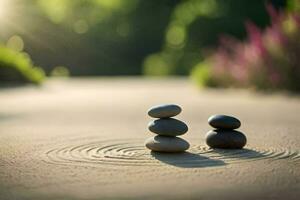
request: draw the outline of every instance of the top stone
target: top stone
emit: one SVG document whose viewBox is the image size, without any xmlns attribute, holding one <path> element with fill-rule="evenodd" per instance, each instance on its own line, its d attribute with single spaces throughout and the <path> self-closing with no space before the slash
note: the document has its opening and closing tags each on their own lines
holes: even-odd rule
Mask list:
<svg viewBox="0 0 300 200">
<path fill-rule="evenodd" d="M 240 127 L 241 126 L 241 122 L 236 118 L 231 116 L 223 115 L 213 115 L 208 119 L 208 123 L 213 127 L 219 129 L 236 129 Z"/>
<path fill-rule="evenodd" d="M 173 117 L 177 115 L 181 112 L 182 108 L 177 105 L 173 104 L 161 104 L 163 105 L 159 105 L 151 107 L 148 111 L 148 115 L 154 118 L 166 118 Z"/>
</svg>

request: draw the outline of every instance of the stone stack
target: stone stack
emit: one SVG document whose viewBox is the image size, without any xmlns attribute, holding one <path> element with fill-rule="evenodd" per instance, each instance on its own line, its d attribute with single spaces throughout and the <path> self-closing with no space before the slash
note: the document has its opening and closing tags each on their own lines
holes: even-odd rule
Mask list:
<svg viewBox="0 0 300 200">
<path fill-rule="evenodd" d="M 163 104 L 165 105 L 160 105 L 152 107 L 148 111 L 148 116 L 155 118 L 159 118 L 152 121 L 147 125 L 149 130 L 157 135 L 153 137 L 148 138 L 145 142 L 145 146 L 149 149 L 153 151 L 162 152 L 170 152 L 168 153 L 183 152 L 189 148 L 189 143 L 183 139 L 176 136 L 185 134 L 188 130 L 188 126 L 183 122 L 172 117 L 177 116 L 182 110 L 178 105 L 172 104 Z"/>
<path fill-rule="evenodd" d="M 239 149 L 243 148 L 246 144 L 247 140 L 245 135 L 241 132 L 235 130 L 233 129 L 238 129 L 241 125 L 241 121 L 236 118 L 231 116 L 223 115 L 213 115 L 208 119 L 208 123 L 214 128 L 217 128 L 214 130 L 209 131 L 206 135 L 206 144 L 212 148 Z"/>
</svg>

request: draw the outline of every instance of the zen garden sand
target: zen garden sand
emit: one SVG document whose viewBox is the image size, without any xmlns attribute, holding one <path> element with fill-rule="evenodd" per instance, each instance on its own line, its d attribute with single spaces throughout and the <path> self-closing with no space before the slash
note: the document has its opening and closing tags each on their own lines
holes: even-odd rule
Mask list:
<svg viewBox="0 0 300 200">
<path fill-rule="evenodd" d="M 219 199 L 299 199 L 300 193 L 300 125 L 300 97 L 281 94 L 262 94 L 241 90 L 200 90 L 194 87 L 185 79 L 101 78 L 103 79 L 58 79 L 50 80 L 42 87 L 30 86 L 0 90 L 0 199 L 45 199 L 49 200 L 66 199 Z M 183 121 L 188 125 L 188 133 L 177 136 L 190 143 L 187 152 L 171 154 L 154 153 L 144 146 L 144 140 L 154 135 L 147 130 L 147 123 L 151 120 L 146 112 L 150 106 L 161 104 L 163 102 L 174 102 L 182 107 L 182 112 L 174 117 L 178 120 Z M 238 117 L 242 125 L 237 131 L 242 132 L 247 138 L 247 144 L 241 149 L 210 149 L 206 143 L 206 133 L 213 129 L 207 122 L 207 118 L 215 114 L 224 114 Z"/>
</svg>

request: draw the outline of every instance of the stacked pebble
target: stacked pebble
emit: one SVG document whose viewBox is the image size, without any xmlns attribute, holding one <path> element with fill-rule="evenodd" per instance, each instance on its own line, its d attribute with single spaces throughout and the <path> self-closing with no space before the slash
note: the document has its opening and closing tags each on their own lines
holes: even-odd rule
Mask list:
<svg viewBox="0 0 300 200">
<path fill-rule="evenodd" d="M 206 135 L 206 144 L 212 148 L 239 149 L 243 148 L 246 144 L 247 140 L 245 135 L 241 132 L 235 130 L 233 130 L 238 128 L 241 126 L 241 122 L 236 118 L 231 116 L 223 115 L 213 115 L 208 119 L 208 123 L 213 127 L 217 129 L 209 131 Z"/>
<path fill-rule="evenodd" d="M 153 137 L 148 138 L 145 142 L 146 147 L 153 151 L 162 152 L 170 152 L 168 153 L 183 152 L 189 148 L 189 143 L 183 139 L 175 136 L 184 135 L 188 130 L 188 126 L 183 122 L 179 120 L 172 118 L 180 113 L 182 109 L 178 105 L 172 104 L 163 104 L 165 105 L 160 105 L 152 107 L 148 111 L 148 116 L 155 118 L 160 118 L 150 122 L 148 125 L 148 129 L 154 133 L 158 135 Z"/>
</svg>

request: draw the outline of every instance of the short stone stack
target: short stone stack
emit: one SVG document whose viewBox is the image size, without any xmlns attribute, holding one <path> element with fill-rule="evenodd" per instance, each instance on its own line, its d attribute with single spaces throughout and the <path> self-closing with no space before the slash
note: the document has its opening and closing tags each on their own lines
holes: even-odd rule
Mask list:
<svg viewBox="0 0 300 200">
<path fill-rule="evenodd" d="M 239 149 L 243 148 L 246 144 L 247 140 L 245 135 L 241 132 L 235 130 L 233 129 L 238 129 L 241 125 L 241 121 L 236 118 L 231 116 L 223 115 L 213 115 L 208 119 L 208 123 L 213 127 L 217 129 L 209 131 L 206 135 L 206 144 L 212 148 L 234 149 Z"/>
<path fill-rule="evenodd" d="M 183 139 L 176 136 L 185 134 L 188 130 L 188 126 L 183 122 L 179 120 L 171 118 L 178 115 L 182 110 L 178 105 L 172 104 L 164 104 L 162 105 L 154 106 L 148 110 L 148 116 L 155 118 L 159 118 L 152 121 L 147 125 L 149 130 L 157 135 L 153 137 L 148 138 L 145 142 L 145 146 L 149 149 L 153 151 L 160 152 L 174 153 L 179 152 L 183 152 L 189 148 L 189 143 Z"/>
</svg>

